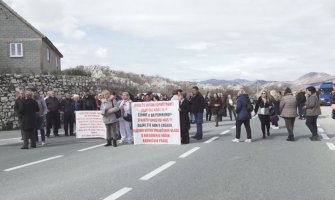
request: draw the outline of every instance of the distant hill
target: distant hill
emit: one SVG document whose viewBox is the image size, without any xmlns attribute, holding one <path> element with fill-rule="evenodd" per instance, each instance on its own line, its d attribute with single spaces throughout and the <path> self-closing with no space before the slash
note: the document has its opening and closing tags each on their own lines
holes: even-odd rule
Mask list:
<svg viewBox="0 0 335 200">
<path fill-rule="evenodd" d="M 317 87 L 321 82 L 332 81 L 335 83 L 335 76 L 322 72 L 311 72 L 303 75 L 294 81 L 271 81 L 263 80 L 251 81 L 243 79 L 225 80 L 211 79 L 198 82 L 180 81 L 176 81 L 159 76 L 150 76 L 146 75 L 114 70 L 107 66 L 92 65 L 90 66 L 77 66 L 77 68 L 90 73 L 92 77 L 100 78 L 106 82 L 106 87 L 114 89 L 117 91 L 131 91 L 133 94 L 151 91 L 163 93 L 171 95 L 173 90 L 181 88 L 182 89 L 189 93 L 191 88 L 196 85 L 201 89 L 202 93 L 209 91 L 237 91 L 241 88 L 247 90 L 249 94 L 258 94 L 262 89 L 273 90 L 283 90 L 283 88 L 290 87 L 294 90 L 304 89 L 308 86 L 312 85 Z"/>
</svg>

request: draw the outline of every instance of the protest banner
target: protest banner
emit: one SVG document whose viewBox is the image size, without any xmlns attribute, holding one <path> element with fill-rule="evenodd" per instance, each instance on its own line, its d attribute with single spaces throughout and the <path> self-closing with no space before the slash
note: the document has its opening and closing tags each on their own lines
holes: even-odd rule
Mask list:
<svg viewBox="0 0 335 200">
<path fill-rule="evenodd" d="M 178 112 L 179 105 L 179 101 L 158 101 L 156 102 L 136 102 L 132 103 L 133 129 L 134 140 L 134 144 L 181 144 L 180 135 L 180 131 L 179 110 Z"/>
<path fill-rule="evenodd" d="M 102 116 L 100 111 L 76 111 L 75 116 L 76 114 L 76 138 L 102 138 L 106 139 L 106 128 L 104 123 L 103 122 Z"/>
</svg>

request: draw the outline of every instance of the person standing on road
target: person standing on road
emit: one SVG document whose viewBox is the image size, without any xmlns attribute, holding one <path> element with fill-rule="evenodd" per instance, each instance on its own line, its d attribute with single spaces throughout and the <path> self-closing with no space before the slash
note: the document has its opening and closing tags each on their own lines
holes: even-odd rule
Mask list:
<svg viewBox="0 0 335 200">
<path fill-rule="evenodd" d="M 248 111 L 247 105 L 250 104 L 251 104 L 248 94 L 246 94 L 244 90 L 240 90 L 238 93 L 236 108 L 236 115 L 237 113 L 236 120 L 236 135 L 235 139 L 231 140 L 234 142 L 240 142 L 241 127 L 243 123 L 244 124 L 247 134 L 247 139 L 244 141 L 247 142 L 252 142 L 251 132 L 250 123 L 250 119 L 252 118 L 251 114 L 252 113 Z"/>
<path fill-rule="evenodd" d="M 16 114 L 18 117 L 18 125 L 21 131 L 21 140 L 23 140 L 23 136 L 22 121 L 22 116 L 23 118 L 22 114 L 20 114 L 19 110 L 20 106 L 24 100 L 25 98 L 25 91 L 23 90 L 21 90 L 17 92 L 17 97 L 15 101 L 14 108 L 14 110 Z"/>
<path fill-rule="evenodd" d="M 267 136 L 270 136 L 270 110 L 272 107 L 272 102 L 271 102 L 267 91 L 263 90 L 261 93 L 261 95 L 258 99 L 256 103 L 255 110 L 254 109 L 255 115 L 258 113 L 258 116 L 261 122 L 261 128 L 263 135 L 263 139 L 265 139 L 267 133 Z"/>
<path fill-rule="evenodd" d="M 304 91 L 303 90 L 299 90 L 301 91 L 297 94 L 296 98 L 298 106 L 299 119 L 301 120 L 305 119 L 305 111 L 304 107 L 306 100 L 306 96 Z"/>
<path fill-rule="evenodd" d="M 53 128 L 53 132 L 54 136 L 59 137 L 58 130 L 60 127 L 60 113 L 61 105 L 59 101 L 55 95 L 55 92 L 53 91 L 49 91 L 48 93 L 48 97 L 45 101 L 47 106 L 48 111 L 47 114 L 47 127 L 46 136 L 49 137 L 50 137 L 51 126 Z"/>
<path fill-rule="evenodd" d="M 191 100 L 191 112 L 194 114 L 195 122 L 197 126 L 197 130 L 196 135 L 193 136 L 193 138 L 198 140 L 202 140 L 203 136 L 203 125 L 202 127 L 203 121 L 203 114 L 205 106 L 205 102 L 204 98 L 200 92 L 199 93 L 199 89 L 196 85 L 192 88 L 192 92 L 193 96 Z"/>
<path fill-rule="evenodd" d="M 34 133 L 36 126 L 36 119 L 37 115 L 36 114 L 39 110 L 39 108 L 37 102 L 33 99 L 31 91 L 27 90 L 25 95 L 26 99 L 21 103 L 19 108 L 19 112 L 22 116 L 22 120 L 23 138 L 23 145 L 20 149 L 28 149 L 29 143 L 29 139 L 30 141 L 30 147 L 32 148 L 36 148 L 36 138 Z"/>
<path fill-rule="evenodd" d="M 217 93 L 214 93 L 213 98 L 211 98 L 210 104 L 211 108 L 211 112 L 215 118 L 215 127 L 218 127 L 218 124 L 219 120 L 221 114 L 222 116 L 223 108 L 223 107 L 221 99 L 219 98 Z"/>
<path fill-rule="evenodd" d="M 211 121 L 212 115 L 210 103 L 212 96 L 211 98 L 211 93 L 209 92 L 208 91 L 205 97 L 205 101 L 206 117 L 206 121 Z"/>
<path fill-rule="evenodd" d="M 288 131 L 288 136 L 287 141 L 294 141 L 294 135 L 293 131 L 294 127 L 295 119 L 298 115 L 297 112 L 297 101 L 295 97 L 294 97 L 290 88 L 286 88 L 283 96 L 280 102 L 280 109 L 281 117 L 283 117 L 285 122 L 286 127 Z"/>
<path fill-rule="evenodd" d="M 44 128 L 45 124 L 45 117 L 47 113 L 47 108 L 46 103 L 43 97 L 40 96 L 36 88 L 33 88 L 32 91 L 33 98 L 37 103 L 39 108 L 39 112 L 37 114 L 36 119 L 36 123 L 35 136 L 37 143 L 38 141 L 38 130 L 40 131 L 41 139 L 41 146 L 45 146 L 46 145 L 45 138 L 45 132 Z"/>
<path fill-rule="evenodd" d="M 64 128 L 65 136 L 69 136 L 69 132 L 70 134 L 70 136 L 74 136 L 74 118 L 75 112 L 74 114 L 75 108 L 75 103 L 73 99 L 71 98 L 71 94 L 68 92 L 65 93 L 65 97 L 61 102 L 61 110 L 63 111 L 64 115 Z"/>
<path fill-rule="evenodd" d="M 180 107 L 179 105 L 180 121 L 181 139 L 181 144 L 188 144 L 189 142 L 189 137 L 190 121 L 189 116 L 190 106 L 190 102 L 186 99 L 187 95 L 186 92 L 182 92 L 180 98 Z"/>
<path fill-rule="evenodd" d="M 131 102 L 130 96 L 128 92 L 123 92 L 122 95 L 122 100 L 119 107 L 121 111 L 121 116 L 119 120 L 120 130 L 121 138 L 120 143 L 125 143 L 132 144 L 133 140 L 133 134 L 131 129 L 132 123 L 131 119 L 130 117 L 132 113 L 131 109 L 131 105 L 132 101 Z M 129 120 L 131 121 L 126 121 Z"/>
<path fill-rule="evenodd" d="M 113 146 L 117 148 L 117 141 L 119 130 L 119 120 L 116 113 L 120 110 L 114 97 L 110 92 L 109 90 L 103 90 L 101 94 L 102 96 L 101 103 L 102 101 L 101 108 L 101 113 L 103 116 L 103 121 L 105 124 L 106 128 L 106 132 L 107 144 L 104 146 L 111 146 L 113 141 Z"/>
<path fill-rule="evenodd" d="M 229 93 L 228 98 L 228 100 L 227 105 L 230 119 L 232 122 L 232 115 L 233 115 L 235 120 L 236 120 L 236 116 L 235 105 L 236 102 L 234 101 L 236 101 L 234 97 L 233 99 L 232 97 Z"/>
<path fill-rule="evenodd" d="M 307 96 L 306 103 L 304 107 L 304 108 L 306 111 L 306 124 L 310 131 L 311 131 L 312 135 L 310 138 L 313 141 L 319 141 L 321 140 L 318 134 L 317 121 L 318 116 L 321 115 L 321 111 L 319 99 L 317 96 L 315 87 L 311 86 L 306 88 L 306 92 Z"/>
</svg>

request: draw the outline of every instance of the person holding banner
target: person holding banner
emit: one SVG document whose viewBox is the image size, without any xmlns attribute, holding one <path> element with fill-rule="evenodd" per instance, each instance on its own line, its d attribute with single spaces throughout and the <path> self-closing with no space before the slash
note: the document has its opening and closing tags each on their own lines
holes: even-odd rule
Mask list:
<svg viewBox="0 0 335 200">
<path fill-rule="evenodd" d="M 180 98 L 180 105 L 179 109 L 180 115 L 180 121 L 181 139 L 181 144 L 188 144 L 189 142 L 189 136 L 190 122 L 189 115 L 190 107 L 190 103 L 186 98 L 187 96 L 186 92 L 182 92 Z"/>
<path fill-rule="evenodd" d="M 113 146 L 116 148 L 117 144 L 118 128 L 119 119 L 118 112 L 120 110 L 114 97 L 110 92 L 109 90 L 103 90 L 101 94 L 102 97 L 101 102 L 102 102 L 101 107 L 101 113 L 103 116 L 103 121 L 105 124 L 106 128 L 106 132 L 107 144 L 104 146 L 111 146 L 113 141 Z"/>
<path fill-rule="evenodd" d="M 119 107 L 121 111 L 121 117 L 119 121 L 120 127 L 121 138 L 120 143 L 126 143 L 131 144 L 133 141 L 133 134 L 131 128 L 132 123 L 131 114 L 132 116 L 131 109 L 131 105 L 132 101 L 130 100 L 130 96 L 128 92 L 123 92 L 122 95 L 122 100 Z"/>
</svg>

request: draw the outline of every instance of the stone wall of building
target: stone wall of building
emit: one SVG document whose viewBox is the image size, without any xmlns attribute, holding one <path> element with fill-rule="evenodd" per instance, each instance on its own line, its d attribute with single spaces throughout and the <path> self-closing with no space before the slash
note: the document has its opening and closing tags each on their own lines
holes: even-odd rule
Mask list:
<svg viewBox="0 0 335 200">
<path fill-rule="evenodd" d="M 65 91 L 71 91 L 72 94 L 78 94 L 82 95 L 85 88 L 89 89 L 95 94 L 101 91 L 101 88 L 112 87 L 113 83 L 106 81 L 102 81 L 99 79 L 90 77 L 72 76 L 67 76 L 35 75 L 18 75 L 9 74 L 5 75 L 0 75 L 0 130 L 7 130 L 14 129 L 18 128 L 18 119 L 14 111 L 14 103 L 15 105 L 16 94 L 20 89 L 37 88 L 41 95 L 45 96 L 48 90 L 52 90 L 56 91 L 59 98 L 63 97 Z"/>
</svg>

